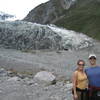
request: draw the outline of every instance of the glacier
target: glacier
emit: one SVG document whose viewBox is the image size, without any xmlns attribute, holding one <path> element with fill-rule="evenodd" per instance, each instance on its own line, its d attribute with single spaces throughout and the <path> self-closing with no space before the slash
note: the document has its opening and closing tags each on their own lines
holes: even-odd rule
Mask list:
<svg viewBox="0 0 100 100">
<path fill-rule="evenodd" d="M 10 20 L 8 21 L 12 20 L 15 20 L 15 16 L 10 14 L 8 14 L 4 12 L 0 11 L 0 21 Z"/>
<path fill-rule="evenodd" d="M 0 24 L 0 46 L 5 47 L 3 48 L 8 48 L 20 50 L 39 50 L 43 49 L 58 50 L 76 50 L 86 48 L 94 45 L 93 39 L 81 33 L 76 32 L 71 30 L 63 29 L 65 28 L 60 28 L 54 25 L 45 25 L 34 23 L 28 22 L 17 20 L 15 21 L 1 21 Z"/>
</svg>

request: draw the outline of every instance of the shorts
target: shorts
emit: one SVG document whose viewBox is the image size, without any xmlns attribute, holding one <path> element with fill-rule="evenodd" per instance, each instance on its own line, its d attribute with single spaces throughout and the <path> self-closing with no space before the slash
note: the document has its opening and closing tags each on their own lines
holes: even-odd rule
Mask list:
<svg viewBox="0 0 100 100">
<path fill-rule="evenodd" d="M 89 100 L 89 96 L 88 91 L 89 90 L 85 89 L 76 88 L 77 96 L 78 94 L 78 99 L 76 100 Z M 74 93 L 72 88 L 72 95 Z"/>
</svg>

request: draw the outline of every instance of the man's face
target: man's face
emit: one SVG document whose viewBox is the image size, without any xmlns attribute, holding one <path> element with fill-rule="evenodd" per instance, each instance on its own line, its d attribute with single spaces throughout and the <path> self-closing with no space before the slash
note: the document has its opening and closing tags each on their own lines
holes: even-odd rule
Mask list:
<svg viewBox="0 0 100 100">
<path fill-rule="evenodd" d="M 95 57 L 91 57 L 89 60 L 89 61 L 91 65 L 95 65 L 96 63 L 96 58 Z"/>
</svg>

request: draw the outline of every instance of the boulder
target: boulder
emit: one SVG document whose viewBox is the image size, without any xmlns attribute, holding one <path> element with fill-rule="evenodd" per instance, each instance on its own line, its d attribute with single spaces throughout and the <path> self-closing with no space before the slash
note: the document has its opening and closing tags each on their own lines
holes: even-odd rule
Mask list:
<svg viewBox="0 0 100 100">
<path fill-rule="evenodd" d="M 52 84 L 56 83 L 56 76 L 55 76 L 50 72 L 45 71 L 41 71 L 37 73 L 34 77 L 34 79 L 38 81 L 40 83 Z"/>
</svg>

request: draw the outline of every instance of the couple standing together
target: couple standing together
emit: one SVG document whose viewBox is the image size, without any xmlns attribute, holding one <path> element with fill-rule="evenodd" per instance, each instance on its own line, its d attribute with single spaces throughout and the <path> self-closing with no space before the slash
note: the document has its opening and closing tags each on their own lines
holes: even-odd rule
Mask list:
<svg viewBox="0 0 100 100">
<path fill-rule="evenodd" d="M 73 99 L 76 100 L 100 100 L 100 66 L 97 66 L 96 63 L 96 59 L 97 59 L 95 54 L 90 54 L 88 58 L 90 65 L 91 66 L 85 69 L 84 68 L 85 64 L 84 60 L 79 60 L 77 63 L 77 68 L 73 74 L 72 79 L 73 87 L 72 91 L 73 95 Z"/>
</svg>

